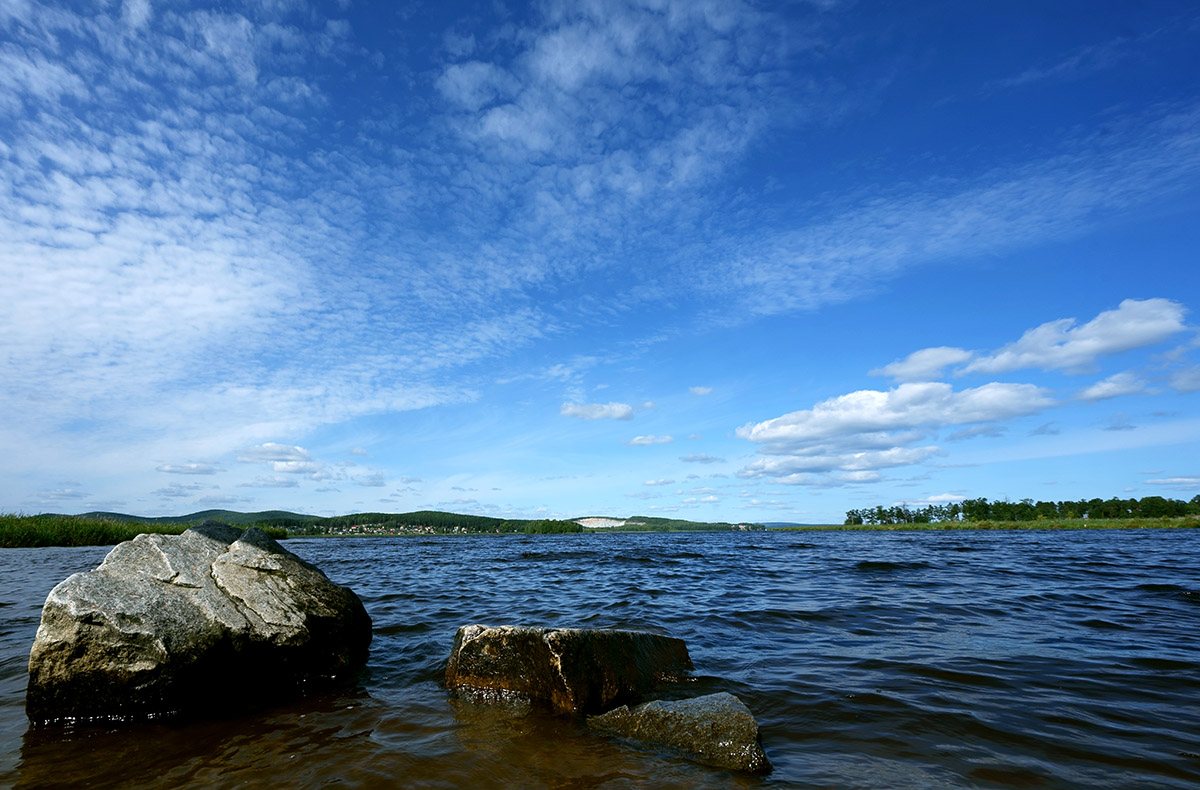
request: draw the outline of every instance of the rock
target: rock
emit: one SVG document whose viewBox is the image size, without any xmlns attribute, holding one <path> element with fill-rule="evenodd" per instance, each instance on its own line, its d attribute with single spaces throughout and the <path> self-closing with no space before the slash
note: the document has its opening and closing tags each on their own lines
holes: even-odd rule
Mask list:
<svg viewBox="0 0 1200 790">
<path fill-rule="evenodd" d="M 345 679 L 366 661 L 372 624 L 359 598 L 255 528 L 243 531 L 209 522 L 177 536 L 143 534 L 114 548 L 96 569 L 69 577 L 49 592 L 30 656 L 26 709 L 34 723 L 154 717 L 233 708 L 292 695 L 309 683 Z"/>
<path fill-rule="evenodd" d="M 604 711 L 616 704 L 638 700 L 661 681 L 677 678 L 693 668 L 685 643 L 678 639 L 644 632 L 612 630 L 531 628 L 527 627 L 468 625 L 458 629 L 446 670 L 447 687 L 478 699 L 521 699 L 548 706 L 558 712 L 574 714 Z"/>
<path fill-rule="evenodd" d="M 734 695 L 723 692 L 680 701 L 654 701 L 632 708 L 622 706 L 604 714 L 588 718 L 588 726 L 594 730 L 651 744 L 667 746 L 679 750 L 698 762 L 722 768 L 757 773 L 768 773 L 771 767 L 761 745 L 758 725 L 748 708 Z"/>
</svg>

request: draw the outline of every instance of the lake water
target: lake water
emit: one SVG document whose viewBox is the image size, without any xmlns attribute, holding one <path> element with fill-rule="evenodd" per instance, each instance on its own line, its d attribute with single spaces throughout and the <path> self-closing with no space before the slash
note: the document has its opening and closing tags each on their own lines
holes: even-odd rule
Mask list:
<svg viewBox="0 0 1200 790">
<path fill-rule="evenodd" d="M 1200 784 L 1200 530 L 1149 531 L 637 534 L 293 540 L 284 545 L 358 592 L 375 622 L 370 661 L 356 688 L 305 699 L 289 706 L 215 721 L 158 723 L 57 733 L 28 732 L 23 706 L 26 659 L 46 592 L 70 573 L 95 567 L 107 548 L 0 550 L 0 785 L 188 786 L 326 785 L 360 786 L 711 787 L 778 785 L 793 787 L 1195 787 Z M 439 682 L 457 626 L 476 623 L 649 629 L 684 638 L 697 668 L 694 693 L 730 690 L 755 712 L 775 772 L 764 778 L 744 777 L 692 764 L 670 754 L 605 740 L 568 719 L 475 707 L 450 698 Z"/>
</svg>

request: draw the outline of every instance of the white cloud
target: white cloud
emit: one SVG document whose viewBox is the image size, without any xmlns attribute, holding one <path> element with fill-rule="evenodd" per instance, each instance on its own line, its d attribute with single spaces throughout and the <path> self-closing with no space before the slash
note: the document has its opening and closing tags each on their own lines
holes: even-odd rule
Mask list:
<svg viewBox="0 0 1200 790">
<path fill-rule="evenodd" d="M 271 463 L 272 471 L 285 474 L 302 474 L 313 475 L 318 473 L 322 470 L 323 465 L 314 461 L 308 461 L 289 460 L 285 461 L 274 461 Z"/>
<path fill-rule="evenodd" d="M 1099 357 L 1159 343 L 1186 329 L 1184 306 L 1168 299 L 1154 298 L 1143 300 L 1125 299 L 1116 309 L 1103 312 L 1087 323 L 1077 326 L 1075 318 L 1067 318 L 1048 322 L 1028 331 L 1017 341 L 990 355 L 977 358 L 966 367 L 967 372 L 997 373 L 1026 368 L 1053 370 L 1079 371 L 1091 368 Z"/>
<path fill-rule="evenodd" d="M 958 392 L 945 382 L 904 383 L 889 391 L 863 390 L 829 399 L 810 408 L 739 428 L 738 436 L 761 445 L 760 456 L 738 472 L 744 478 L 768 478 L 785 484 L 825 487 L 874 482 L 882 479 L 878 470 L 921 463 L 941 452 L 935 444 L 917 445 L 929 432 L 948 426 L 967 425 L 972 435 L 994 432 L 994 422 L 1035 413 L 1054 404 L 1047 391 L 1029 384 L 992 383 Z"/>
<path fill-rule="evenodd" d="M 602 404 L 572 403 L 563 403 L 559 412 L 564 416 L 570 416 L 588 420 L 610 419 L 625 420 L 631 419 L 634 413 L 633 407 L 626 403 L 612 402 Z"/>
<path fill-rule="evenodd" d="M 1178 476 L 1172 477 L 1146 480 L 1147 484 L 1166 487 L 1188 490 L 1200 490 L 1200 476 Z"/>
<path fill-rule="evenodd" d="M 697 396 L 705 396 L 710 394 L 713 392 L 713 388 L 708 386 L 694 386 L 689 388 L 690 393 Z"/>
<path fill-rule="evenodd" d="M 199 463 L 184 463 L 182 464 L 161 464 L 155 467 L 156 471 L 173 474 L 200 475 L 209 475 L 214 474 L 220 469 L 213 464 Z"/>
<path fill-rule="evenodd" d="M 753 442 L 799 446 L 818 441 L 857 435 L 1000 420 L 1034 413 L 1050 406 L 1053 402 L 1045 390 L 1030 384 L 990 383 L 982 386 L 955 392 L 949 383 L 904 383 L 889 391 L 861 390 L 826 400 L 811 408 L 739 428 L 738 435 Z"/>
<path fill-rule="evenodd" d="M 652 479 L 644 481 L 643 485 L 653 487 L 669 485 L 674 484 L 676 481 L 672 479 Z"/>
<path fill-rule="evenodd" d="M 310 461 L 311 457 L 308 451 L 302 447 L 294 445 L 287 445 L 274 442 L 267 442 L 242 450 L 238 455 L 238 460 L 244 462 L 303 462 Z"/>
<path fill-rule="evenodd" d="M 1108 377 L 1088 387 L 1079 393 L 1079 397 L 1084 400 L 1099 400 L 1141 393 L 1146 392 L 1146 383 L 1131 372 L 1122 372 Z"/>
<path fill-rule="evenodd" d="M 803 454 L 770 455 L 757 459 L 738 473 L 742 477 L 773 477 L 785 482 L 801 479 L 806 474 L 838 472 L 844 473 L 871 472 L 879 469 L 916 464 L 938 453 L 938 447 L 927 446 L 912 448 L 895 447 L 884 450 L 837 453 L 815 452 Z"/>
<path fill-rule="evenodd" d="M 643 446 L 668 444 L 673 442 L 673 437 L 669 435 L 640 435 L 632 438 L 628 443 L 635 446 Z"/>
<path fill-rule="evenodd" d="M 439 92 L 448 99 L 467 110 L 476 111 L 503 95 L 509 95 L 517 89 L 517 81 L 509 74 L 491 63 L 473 62 L 449 65 L 438 78 L 435 85 Z"/>
<path fill-rule="evenodd" d="M 297 479 L 277 476 L 259 476 L 250 481 L 240 483 L 238 487 L 255 488 L 295 488 L 299 487 L 299 483 Z"/>
<path fill-rule="evenodd" d="M 1128 208 L 1190 188 L 1200 170 L 1200 108 L 1195 106 L 1173 107 L 1164 115 L 1125 120 L 1102 135 L 1091 134 L 1064 142 L 1062 152 L 1039 160 L 954 181 L 939 181 L 914 190 L 908 185 L 892 194 L 873 194 L 855 203 L 839 203 L 790 230 L 739 238 L 705 239 L 705 247 L 718 266 L 698 268 L 693 259 L 686 262 L 692 277 L 721 306 L 740 296 L 738 308 L 752 315 L 769 315 L 835 304 L 860 295 L 917 264 L 1006 251 L 1077 234 Z"/>
<path fill-rule="evenodd" d="M 202 11 L 190 17 L 190 23 L 203 41 L 207 52 L 227 67 L 241 83 L 254 84 L 257 80 L 259 72 L 255 59 L 255 26 L 246 18 L 237 14 L 224 14 Z"/>
<path fill-rule="evenodd" d="M 870 371 L 870 375 L 886 376 L 902 381 L 927 381 L 941 376 L 943 370 L 947 367 L 965 362 L 972 357 L 972 352 L 959 348 L 942 346 L 922 349 L 912 353 L 903 359 L 891 363 L 883 367 Z"/>
<path fill-rule="evenodd" d="M 150 0 L 124 0 L 122 7 L 122 21 L 129 27 L 135 30 L 145 28 L 152 17 L 152 11 Z"/>
</svg>

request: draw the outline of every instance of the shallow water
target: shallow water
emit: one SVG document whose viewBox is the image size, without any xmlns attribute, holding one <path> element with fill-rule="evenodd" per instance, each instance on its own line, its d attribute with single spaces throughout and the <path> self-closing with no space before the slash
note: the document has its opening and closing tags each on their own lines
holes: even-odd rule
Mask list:
<svg viewBox="0 0 1200 790">
<path fill-rule="evenodd" d="M 721 787 L 772 784 L 805 787 L 1194 787 L 1200 784 L 1200 531 L 1190 530 L 1070 532 L 725 533 L 289 540 L 285 545 L 361 595 L 375 625 L 370 661 L 356 688 L 307 698 L 289 706 L 215 721 L 150 724 L 61 733 L 29 732 L 23 709 L 25 663 L 45 595 L 61 578 L 99 563 L 107 548 L 0 550 L 0 787 L 85 783 L 97 786 L 365 785 L 589 787 Z M 697 667 L 694 693 L 731 690 L 756 713 L 774 772 L 765 778 L 743 777 L 689 763 L 674 755 L 602 739 L 564 718 L 475 707 L 452 700 L 438 682 L 457 626 L 476 622 L 650 629 L 685 638 Z"/>
</svg>

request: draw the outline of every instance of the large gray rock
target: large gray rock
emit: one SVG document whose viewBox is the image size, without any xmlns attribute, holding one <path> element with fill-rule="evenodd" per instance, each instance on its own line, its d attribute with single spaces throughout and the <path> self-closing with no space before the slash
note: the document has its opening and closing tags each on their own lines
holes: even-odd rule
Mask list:
<svg viewBox="0 0 1200 790">
<path fill-rule="evenodd" d="M 481 699 L 521 699 L 548 706 L 555 711 L 573 714 L 602 711 L 622 702 L 636 701 L 662 681 L 677 678 L 693 668 L 685 643 L 678 639 L 644 632 L 611 630 L 532 628 L 528 627 L 468 625 L 458 629 L 446 671 L 447 688 Z"/>
<path fill-rule="evenodd" d="M 602 733 L 619 736 L 651 744 L 667 746 L 679 750 L 699 762 L 727 769 L 765 774 L 771 767 L 761 745 L 758 725 L 748 708 L 734 695 L 723 692 L 680 701 L 654 701 L 632 708 L 622 706 L 601 715 L 589 717 L 587 726 Z"/>
<path fill-rule="evenodd" d="M 294 694 L 309 683 L 344 679 L 365 662 L 371 637 L 371 621 L 358 597 L 349 589 L 332 583 L 321 571 L 286 550 L 258 529 L 242 531 L 212 522 L 177 536 L 141 535 L 114 548 L 97 569 L 69 577 L 49 593 L 30 655 L 26 711 L 33 722 L 140 718 L 235 707 Z"/>
</svg>

